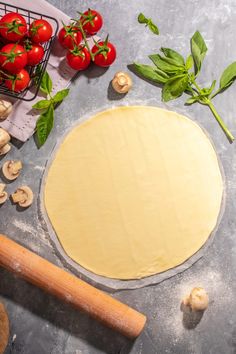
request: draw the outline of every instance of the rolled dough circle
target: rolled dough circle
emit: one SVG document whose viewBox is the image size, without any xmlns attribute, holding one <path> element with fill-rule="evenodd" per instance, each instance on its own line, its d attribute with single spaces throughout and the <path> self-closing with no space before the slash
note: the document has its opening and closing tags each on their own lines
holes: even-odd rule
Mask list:
<svg viewBox="0 0 236 354">
<path fill-rule="evenodd" d="M 115 279 L 138 279 L 169 270 L 183 263 L 202 247 L 216 226 L 221 206 L 223 191 L 223 181 L 215 151 L 208 137 L 198 125 L 186 117 L 177 113 L 154 107 L 131 106 L 112 109 L 100 113 L 74 128 L 66 137 L 56 152 L 55 157 L 48 170 L 44 188 L 44 204 L 49 219 L 66 254 L 77 263 L 86 269 L 96 274 Z"/>
</svg>

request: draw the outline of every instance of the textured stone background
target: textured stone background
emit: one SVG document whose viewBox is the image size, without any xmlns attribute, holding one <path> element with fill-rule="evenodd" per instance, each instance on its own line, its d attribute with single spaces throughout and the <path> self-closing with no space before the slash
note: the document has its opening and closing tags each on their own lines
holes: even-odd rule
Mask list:
<svg viewBox="0 0 236 354">
<path fill-rule="evenodd" d="M 212 246 L 207 251 L 204 257 L 188 270 L 156 286 L 129 291 L 116 292 L 114 296 L 148 315 L 148 323 L 145 331 L 135 343 L 131 343 L 101 326 L 92 320 L 5 271 L 0 269 L 0 299 L 6 306 L 9 313 L 11 325 L 11 338 L 6 352 L 17 354 L 85 354 L 112 353 L 153 354 L 151 353 L 209 354 L 236 353 L 236 302 L 235 298 L 236 246 L 235 236 L 236 186 L 235 176 L 236 172 L 235 144 L 230 146 L 208 109 L 199 105 L 184 107 L 184 98 L 169 103 L 166 107 L 191 116 L 208 131 L 214 142 L 225 171 L 227 196 L 225 213 Z M 104 108 L 124 104 L 147 104 L 165 107 L 161 102 L 160 89 L 144 81 L 133 75 L 134 88 L 126 97 L 120 98 L 113 93 L 109 86 L 109 82 L 117 70 L 126 70 L 126 66 L 134 60 L 145 62 L 147 55 L 156 51 L 161 46 L 173 47 L 187 56 L 189 49 L 189 39 L 196 29 L 200 30 L 206 40 L 209 49 L 199 81 L 206 85 L 219 76 L 226 65 L 235 60 L 236 56 L 235 31 L 236 5 L 234 0 L 186 1 L 161 0 L 157 1 L 147 0 L 118 0 L 83 1 L 50 0 L 51 3 L 69 15 L 74 16 L 76 10 L 84 10 L 89 6 L 100 11 L 104 17 L 104 26 L 102 34 L 109 32 L 111 41 L 116 44 L 118 53 L 117 61 L 109 70 L 105 71 L 92 67 L 84 73 L 79 74 L 77 79 L 72 83 L 69 98 L 57 109 L 55 128 L 45 146 L 38 151 L 32 138 L 22 146 L 16 145 L 6 159 L 22 159 L 25 167 L 20 182 L 31 185 L 37 196 L 45 164 L 55 144 L 66 129 L 83 116 Z M 5 233 L 29 248 L 58 265 L 62 266 L 49 243 L 48 236 L 39 222 L 37 202 L 25 212 L 20 212 L 8 202 L 0 210 L 0 232 Z M 192 323 L 180 310 L 180 299 L 191 286 L 204 285 L 209 292 L 211 301 L 210 306 L 199 323 L 196 317 Z M 225 93 L 215 99 L 215 103 L 231 130 L 236 136 L 236 127 L 235 84 Z M 137 14 L 141 11 L 155 19 L 159 26 L 162 34 L 158 37 L 153 35 L 136 21 Z M 13 192 L 19 181 L 8 185 L 8 192 Z"/>
</svg>

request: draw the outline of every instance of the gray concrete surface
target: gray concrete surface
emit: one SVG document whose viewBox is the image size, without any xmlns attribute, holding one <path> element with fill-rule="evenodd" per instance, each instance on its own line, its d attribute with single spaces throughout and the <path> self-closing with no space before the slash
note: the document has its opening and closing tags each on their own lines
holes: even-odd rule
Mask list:
<svg viewBox="0 0 236 354">
<path fill-rule="evenodd" d="M 11 334 L 6 354 L 80 354 L 117 353 L 148 354 L 156 353 L 197 354 L 236 354 L 236 302 L 235 298 L 236 244 L 235 238 L 236 188 L 236 165 L 235 144 L 230 145 L 207 108 L 196 104 L 191 107 L 184 107 L 185 97 L 168 104 L 168 108 L 190 115 L 208 131 L 214 142 L 225 171 L 227 196 L 225 213 L 214 240 L 202 259 L 186 271 L 158 285 L 134 290 L 118 291 L 112 295 L 148 315 L 148 322 L 144 333 L 133 343 L 105 328 L 86 316 L 76 311 L 0 268 L 0 299 L 6 306 L 10 316 Z M 117 70 L 125 70 L 127 65 L 134 60 L 144 62 L 148 54 L 155 52 L 161 46 L 173 47 L 187 55 L 189 48 L 189 39 L 195 30 L 199 29 L 205 37 L 209 49 L 199 81 L 206 85 L 219 76 L 225 66 L 236 59 L 235 31 L 236 27 L 236 6 L 234 0 L 214 0 L 210 1 L 196 0 L 183 1 L 163 0 L 156 1 L 146 0 L 118 0 L 83 1 L 50 0 L 50 2 L 69 15 L 74 16 L 76 10 L 84 10 L 89 6 L 100 11 L 104 17 L 104 27 L 101 34 L 110 33 L 110 39 L 117 45 L 118 57 L 116 63 L 106 71 L 92 67 L 82 74 L 72 83 L 70 95 L 62 105 L 57 108 L 55 127 L 49 139 L 43 148 L 38 151 L 32 138 L 22 146 L 17 143 L 9 155 L 3 159 L 21 159 L 25 167 L 19 180 L 8 185 L 9 193 L 13 192 L 19 183 L 29 184 L 37 195 L 45 164 L 56 142 L 67 128 L 77 120 L 91 112 L 120 104 L 146 104 L 162 106 L 160 89 L 144 81 L 133 75 L 134 89 L 126 96 L 121 98 L 114 94 L 108 84 Z M 32 207 L 20 213 L 9 201 L 0 210 L 0 231 L 58 265 L 63 267 L 50 244 L 47 234 L 39 220 L 37 201 Z M 180 299 L 190 287 L 199 285 L 205 286 L 210 295 L 210 306 L 201 319 L 191 318 L 180 311 Z M 236 135 L 236 110 L 235 99 L 236 85 L 215 99 L 215 104 L 234 134 Z M 137 14 L 141 11 L 155 19 L 159 26 L 162 34 L 158 37 L 153 35 L 136 21 Z"/>
</svg>

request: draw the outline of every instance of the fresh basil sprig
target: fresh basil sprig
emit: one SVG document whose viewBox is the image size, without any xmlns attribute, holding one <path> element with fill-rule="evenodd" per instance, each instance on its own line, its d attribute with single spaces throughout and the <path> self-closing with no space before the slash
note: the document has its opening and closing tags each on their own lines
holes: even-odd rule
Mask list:
<svg viewBox="0 0 236 354">
<path fill-rule="evenodd" d="M 151 18 L 146 18 L 144 14 L 142 13 L 141 12 L 138 16 L 138 22 L 141 24 L 145 24 L 151 31 L 152 32 L 157 35 L 159 35 L 159 31 L 158 27 L 154 24 Z"/>
<path fill-rule="evenodd" d="M 43 145 L 47 139 L 53 127 L 54 123 L 54 110 L 56 105 L 62 102 L 69 92 L 69 89 L 64 89 L 58 92 L 53 96 L 51 95 L 53 87 L 52 81 L 47 71 L 45 71 L 41 82 L 40 89 L 45 95 L 46 93 L 46 98 L 37 102 L 32 108 L 43 111 L 39 117 L 37 121 L 36 127 L 36 131 L 37 141 L 40 148 Z"/>
<path fill-rule="evenodd" d="M 178 53 L 172 49 L 168 48 L 161 48 L 160 51 L 163 55 L 159 54 L 148 55 L 154 65 L 154 66 L 144 64 L 134 63 L 134 68 L 137 74 L 146 79 L 162 85 L 162 100 L 165 102 L 175 99 L 181 96 L 184 92 L 191 96 L 186 101 L 187 106 L 197 102 L 203 105 L 208 106 L 228 139 L 231 143 L 234 141 L 234 137 L 218 113 L 211 100 L 218 94 L 224 91 L 233 84 L 236 78 L 236 62 L 234 62 L 227 67 L 223 72 L 221 76 L 218 89 L 215 89 L 216 84 L 216 80 L 213 81 L 210 87 L 200 87 L 196 80 L 200 72 L 207 50 L 206 44 L 202 36 L 199 31 L 196 31 L 190 41 L 191 53 L 186 60 Z"/>
</svg>

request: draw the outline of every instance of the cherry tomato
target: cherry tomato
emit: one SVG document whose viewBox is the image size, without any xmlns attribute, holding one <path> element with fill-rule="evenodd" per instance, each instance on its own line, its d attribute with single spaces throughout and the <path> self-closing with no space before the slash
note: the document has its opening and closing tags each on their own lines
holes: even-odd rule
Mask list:
<svg viewBox="0 0 236 354">
<path fill-rule="evenodd" d="M 27 24 L 23 16 L 19 15 L 21 14 L 10 12 L 12 13 L 8 13 L 1 18 L 0 23 L 0 34 L 1 36 L 9 41 L 15 42 L 23 38 L 27 31 Z"/>
<path fill-rule="evenodd" d="M 27 50 L 27 60 L 28 60 L 27 64 L 31 66 L 34 66 L 40 63 L 44 56 L 44 48 L 39 44 L 33 44 L 31 48 L 32 49 Z"/>
<path fill-rule="evenodd" d="M 76 47 L 72 50 L 68 52 L 66 57 L 67 59 L 67 61 L 70 67 L 76 70 L 82 70 L 86 69 L 89 65 L 91 61 L 90 55 L 88 50 L 86 47 L 82 47 L 78 46 L 80 47 Z"/>
<path fill-rule="evenodd" d="M 31 24 L 29 29 L 29 33 L 30 37 L 34 43 L 42 43 L 46 42 L 51 38 L 53 31 L 51 24 L 47 21 L 43 19 L 37 19 L 39 20 L 34 20 Z"/>
<path fill-rule="evenodd" d="M 73 46 L 78 46 L 82 40 L 82 35 L 78 28 L 74 26 L 69 26 L 63 26 L 59 32 L 58 37 L 60 44 L 65 48 L 69 49 L 73 49 L 75 47 Z"/>
<path fill-rule="evenodd" d="M 6 45 L 0 50 L 0 64 L 3 69 L 13 74 L 17 73 L 26 66 L 27 62 L 27 55 L 26 50 L 20 45 L 11 43 Z"/>
<path fill-rule="evenodd" d="M 28 72 L 24 69 L 22 69 L 18 74 L 14 75 L 14 77 L 10 79 L 6 79 L 5 81 L 5 85 L 8 89 L 13 91 L 16 92 L 20 92 L 27 88 L 28 85 L 30 81 L 30 78 Z"/>
<path fill-rule="evenodd" d="M 101 28 L 103 24 L 103 20 L 101 15 L 97 11 L 89 9 L 81 15 L 80 20 L 83 26 L 84 31 L 88 34 L 91 35 L 93 35 L 97 33 Z"/>
<path fill-rule="evenodd" d="M 94 63 L 99 66 L 103 67 L 107 67 L 109 66 L 115 61 L 116 57 L 116 50 L 113 44 L 107 41 L 103 42 L 104 41 L 101 41 L 99 42 L 93 46 L 92 51 L 93 54 L 95 54 Z M 101 50 L 102 48 L 103 50 L 97 54 L 96 53 Z"/>
</svg>

